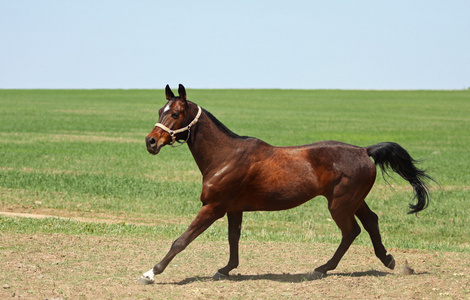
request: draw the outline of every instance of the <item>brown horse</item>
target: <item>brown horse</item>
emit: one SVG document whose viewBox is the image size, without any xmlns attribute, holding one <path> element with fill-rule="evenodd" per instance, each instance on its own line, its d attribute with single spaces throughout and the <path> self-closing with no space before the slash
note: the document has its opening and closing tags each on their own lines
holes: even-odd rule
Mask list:
<svg viewBox="0 0 470 300">
<path fill-rule="evenodd" d="M 364 200 L 374 184 L 376 176 L 376 167 L 370 157 L 384 170 L 389 167 L 412 185 L 417 200 L 416 204 L 410 204 L 411 213 L 416 213 L 426 208 L 429 200 L 426 180 L 431 178 L 423 171 L 415 167 L 415 162 L 403 148 L 395 143 L 381 143 L 364 148 L 335 141 L 325 141 L 302 146 L 288 147 L 274 147 L 256 138 L 238 136 L 227 128 L 211 114 L 194 103 L 187 100 L 185 88 L 179 84 L 179 96 L 176 98 L 167 84 L 166 89 L 167 104 L 159 110 L 159 121 L 146 139 L 147 150 L 154 155 L 158 154 L 161 148 L 168 144 L 174 146 L 175 142 L 187 143 L 203 177 L 203 184 L 201 196 L 202 208 L 188 228 L 172 245 L 166 256 L 150 270 L 142 275 L 138 282 L 145 284 L 154 283 L 154 276 L 163 272 L 172 259 L 217 220 L 227 214 L 228 219 L 228 236 L 230 251 L 230 257 L 227 265 L 217 271 L 213 279 L 227 278 L 230 271 L 239 265 L 238 247 L 241 229 L 243 211 L 273 211 L 289 209 L 298 206 L 319 195 L 326 197 L 331 215 L 342 233 L 341 243 L 330 260 L 317 268 L 311 275 L 312 279 L 326 276 L 327 271 L 335 269 L 341 259 L 361 230 L 355 217 L 359 219 L 370 236 L 376 255 L 387 268 L 394 269 L 395 261 L 392 255 L 388 254 L 381 240 L 377 215 L 372 212 Z"/>
</svg>

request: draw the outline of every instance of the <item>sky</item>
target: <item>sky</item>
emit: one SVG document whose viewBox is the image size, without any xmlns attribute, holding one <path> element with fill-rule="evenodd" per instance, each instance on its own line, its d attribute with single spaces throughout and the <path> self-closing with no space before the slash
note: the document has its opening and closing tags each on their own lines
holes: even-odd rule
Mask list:
<svg viewBox="0 0 470 300">
<path fill-rule="evenodd" d="M 283 1 L 270 0 L 202 1 L 120 1 L 90 0 L 72 1 L 0 0 L 0 88 L 37 89 L 162 89 L 167 84 L 175 88 L 180 82 L 187 88 L 203 88 L 350 89 L 397 90 L 432 89 L 458 90 L 470 88 L 470 1 L 361 0 Z"/>
</svg>

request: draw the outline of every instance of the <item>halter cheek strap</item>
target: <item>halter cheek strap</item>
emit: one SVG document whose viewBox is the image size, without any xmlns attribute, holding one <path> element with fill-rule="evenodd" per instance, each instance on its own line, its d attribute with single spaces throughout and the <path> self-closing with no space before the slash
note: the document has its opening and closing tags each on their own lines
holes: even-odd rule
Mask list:
<svg viewBox="0 0 470 300">
<path fill-rule="evenodd" d="M 188 125 L 182 128 L 175 130 L 173 130 L 164 125 L 160 123 L 156 123 L 155 126 L 160 128 L 169 134 L 171 135 L 172 141 L 170 144 L 173 147 L 177 147 L 182 145 L 188 141 L 190 136 L 190 131 L 191 127 L 197 123 L 199 118 L 201 115 L 202 111 L 201 107 L 198 106 L 198 112 L 196 116 L 192 122 Z M 186 131 L 188 131 L 188 135 L 186 141 L 182 142 L 176 140 L 176 134 Z M 175 141 L 176 142 L 180 143 L 180 145 L 174 146 Z"/>
</svg>

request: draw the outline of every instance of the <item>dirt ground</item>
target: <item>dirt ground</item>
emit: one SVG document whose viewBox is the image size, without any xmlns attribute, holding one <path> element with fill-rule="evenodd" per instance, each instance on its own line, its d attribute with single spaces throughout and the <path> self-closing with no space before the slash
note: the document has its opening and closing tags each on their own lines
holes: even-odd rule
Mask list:
<svg viewBox="0 0 470 300">
<path fill-rule="evenodd" d="M 228 260 L 228 246 L 226 242 L 211 242 L 196 240 L 183 252 L 175 258 L 164 273 L 156 277 L 156 284 L 148 286 L 137 285 L 137 278 L 161 259 L 169 248 L 172 240 L 150 240 L 143 238 L 102 237 L 55 234 L 13 234 L 0 232 L 0 299 L 16 298 L 33 299 L 255 299 L 311 299 L 320 298 L 377 299 L 397 298 L 406 299 L 470 299 L 470 253 L 431 252 L 419 250 L 390 249 L 398 264 L 394 271 L 386 269 L 373 254 L 372 247 L 352 246 L 336 270 L 327 277 L 319 280 L 306 280 L 307 274 L 330 258 L 337 246 L 328 244 L 261 242 L 241 241 L 240 248 L 241 259 L 239 268 L 233 271 L 230 280 L 212 281 L 211 276 Z M 402 275 L 405 259 L 414 270 L 413 275 Z"/>
</svg>

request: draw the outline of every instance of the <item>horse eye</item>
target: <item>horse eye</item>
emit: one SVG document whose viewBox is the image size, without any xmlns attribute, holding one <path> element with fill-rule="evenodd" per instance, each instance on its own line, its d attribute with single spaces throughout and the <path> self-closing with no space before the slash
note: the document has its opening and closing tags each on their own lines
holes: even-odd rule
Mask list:
<svg viewBox="0 0 470 300">
<path fill-rule="evenodd" d="M 175 113 L 177 112 L 173 113 L 172 113 L 171 117 L 175 119 L 177 119 L 179 117 L 179 113 Z"/>
</svg>

